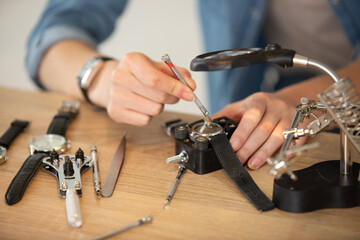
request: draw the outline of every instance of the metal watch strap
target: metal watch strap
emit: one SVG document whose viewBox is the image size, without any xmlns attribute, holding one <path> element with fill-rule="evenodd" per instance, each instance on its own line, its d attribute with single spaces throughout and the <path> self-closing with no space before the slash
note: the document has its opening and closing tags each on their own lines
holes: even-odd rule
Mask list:
<svg viewBox="0 0 360 240">
<path fill-rule="evenodd" d="M 211 142 L 214 149 L 216 155 L 220 163 L 227 174 L 237 187 L 242 193 L 258 210 L 262 211 L 266 211 L 274 208 L 274 204 L 261 190 L 256 184 L 250 175 L 245 168 L 241 163 L 237 157 L 228 140 L 225 134 L 223 133 L 212 137 Z"/>
<path fill-rule="evenodd" d="M 79 72 L 77 78 L 80 89 L 81 90 L 84 97 L 87 101 L 87 102 L 91 103 L 91 102 L 88 96 L 87 91 L 91 83 L 91 82 L 96 75 L 99 70 L 98 65 L 103 62 L 108 61 L 115 60 L 114 58 L 98 56 L 99 57 L 94 57 L 87 60 L 87 61 Z"/>
<path fill-rule="evenodd" d="M 16 175 L 13 179 L 8 188 L 5 197 L 6 202 L 8 205 L 12 205 L 20 201 L 23 196 L 28 184 L 35 174 L 42 163 L 42 159 L 48 156 L 48 153 L 36 153 L 34 154 L 29 156 L 24 162 L 20 169 Z"/>
<path fill-rule="evenodd" d="M 7 150 L 11 144 L 16 137 L 28 126 L 29 122 L 27 121 L 14 120 L 11 124 L 10 128 L 8 129 L 0 139 L 0 146 L 4 146 Z"/>
</svg>

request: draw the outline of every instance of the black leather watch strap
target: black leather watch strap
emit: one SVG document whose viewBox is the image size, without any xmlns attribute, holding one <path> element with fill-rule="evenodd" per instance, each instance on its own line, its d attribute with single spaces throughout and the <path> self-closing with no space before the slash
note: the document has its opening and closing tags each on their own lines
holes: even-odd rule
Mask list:
<svg viewBox="0 0 360 240">
<path fill-rule="evenodd" d="M 263 211 L 269 210 L 274 208 L 274 204 L 261 190 L 256 184 L 250 175 L 245 168 L 241 163 L 237 157 L 228 140 L 225 134 L 219 134 L 211 138 L 211 142 L 216 155 L 220 163 L 230 178 L 242 193 L 258 210 Z"/>
<path fill-rule="evenodd" d="M 54 117 L 47 131 L 47 134 L 57 134 L 65 137 L 66 132 L 67 128 L 74 116 L 73 117 L 74 114 L 70 112 L 61 112 L 54 116 Z"/>
<path fill-rule="evenodd" d="M 8 129 L 0 139 L 0 146 L 4 146 L 7 150 L 11 144 L 16 137 L 28 126 L 29 122 L 27 121 L 14 120 L 11 124 L 10 128 Z"/>
<path fill-rule="evenodd" d="M 16 175 L 13 179 L 8 188 L 5 197 L 6 202 L 8 205 L 12 205 L 20 201 L 23 196 L 26 189 L 31 180 L 36 173 L 42 162 L 42 159 L 48 156 L 48 154 L 46 153 L 36 153 L 32 155 L 31 155 L 26 159 Z"/>
</svg>

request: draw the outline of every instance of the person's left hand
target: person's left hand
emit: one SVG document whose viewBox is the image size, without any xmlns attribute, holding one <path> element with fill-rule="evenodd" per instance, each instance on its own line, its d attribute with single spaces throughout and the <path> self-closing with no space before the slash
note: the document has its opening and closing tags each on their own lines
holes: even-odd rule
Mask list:
<svg viewBox="0 0 360 240">
<path fill-rule="evenodd" d="M 296 112 L 295 108 L 276 96 L 275 94 L 259 92 L 251 95 L 243 100 L 230 104 L 213 116 L 215 118 L 225 116 L 240 123 L 231 138 L 230 142 L 239 159 L 243 164 L 248 160 L 247 166 L 252 169 L 258 169 L 265 163 L 267 158 L 271 156 L 282 144 L 284 141 L 283 130 L 290 127 Z M 306 138 L 302 138 L 298 143 L 302 145 Z"/>
</svg>

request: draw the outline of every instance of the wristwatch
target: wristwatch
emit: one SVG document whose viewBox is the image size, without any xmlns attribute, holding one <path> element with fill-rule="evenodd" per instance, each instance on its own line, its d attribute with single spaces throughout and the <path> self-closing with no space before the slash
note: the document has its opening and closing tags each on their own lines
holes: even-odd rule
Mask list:
<svg viewBox="0 0 360 240">
<path fill-rule="evenodd" d="M 73 119 L 78 115 L 79 109 L 79 102 L 73 101 L 63 101 L 57 115 L 53 119 L 48 129 L 47 134 L 36 137 L 31 140 L 29 146 L 31 155 L 26 159 L 16 175 L 8 187 L 5 197 L 6 202 L 8 205 L 12 205 L 20 201 L 29 183 L 38 170 L 42 163 L 42 159 L 48 156 L 52 150 L 54 150 L 61 154 L 70 148 L 70 144 L 65 138 L 65 134 L 68 126 L 72 119 Z"/>
<path fill-rule="evenodd" d="M 186 127 L 180 126 L 175 129 L 175 137 L 176 141 L 175 150 L 176 154 L 180 154 L 184 151 L 187 153 L 188 157 L 183 163 L 188 169 L 198 174 L 205 174 L 223 168 L 228 176 L 244 196 L 260 211 L 266 211 L 274 208 L 274 204 L 261 190 L 254 181 L 251 176 L 239 160 L 236 155 L 229 142 L 229 139 L 237 127 L 237 123 L 226 117 L 215 118 L 212 122 L 206 123 L 202 120 L 194 122 Z"/>
<path fill-rule="evenodd" d="M 5 132 L 3 136 L 1 136 L 0 141 L 0 164 L 4 163 L 8 158 L 6 155 L 7 154 L 7 150 L 10 146 L 14 139 L 28 126 L 29 122 L 27 121 L 14 120 L 11 124 L 10 128 Z"/>
<path fill-rule="evenodd" d="M 84 97 L 87 101 L 91 103 L 91 102 L 88 96 L 87 91 L 96 75 L 98 73 L 102 66 L 105 61 L 115 60 L 115 59 L 108 57 L 103 57 L 99 56 L 97 57 L 93 57 L 87 60 L 86 62 L 80 70 L 77 76 L 78 83 Z"/>
</svg>

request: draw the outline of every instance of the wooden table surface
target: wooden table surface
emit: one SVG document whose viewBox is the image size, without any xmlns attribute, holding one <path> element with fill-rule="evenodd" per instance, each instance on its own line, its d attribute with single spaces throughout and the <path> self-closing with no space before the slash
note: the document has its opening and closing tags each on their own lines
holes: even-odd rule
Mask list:
<svg viewBox="0 0 360 240">
<path fill-rule="evenodd" d="M 8 206 L 4 199 L 5 193 L 11 181 L 29 154 L 28 143 L 33 137 L 45 134 L 49 124 L 63 100 L 72 100 L 68 96 L 44 92 L 32 92 L 10 89 L 0 87 L 1 116 L 0 127 L 0 134 L 4 133 L 14 119 L 27 120 L 32 123 L 13 143 L 8 152 L 9 160 L 0 166 L 0 195 L 3 199 L 0 203 L 0 239 L 91 239 L 131 223 L 148 214 L 153 215 L 153 222 L 118 235 L 113 239 L 360 239 L 360 207 L 341 209 L 327 209 L 306 213 L 289 213 L 276 209 L 261 213 L 250 204 L 231 182 L 222 170 L 204 175 L 197 175 L 189 171 L 184 176 L 168 209 L 163 209 L 164 200 L 177 173 L 176 165 L 166 165 L 166 158 L 174 155 L 174 140 L 166 135 L 161 126 L 162 122 L 180 117 L 186 121 L 191 122 L 201 117 L 197 116 L 166 112 L 153 119 L 150 125 L 141 128 L 123 124 L 118 124 L 109 119 L 105 111 L 96 111 L 88 103 L 82 103 L 79 116 L 69 125 L 66 137 L 71 140 L 71 149 L 67 152 L 73 154 L 79 146 L 89 156 L 91 144 L 95 144 L 98 149 L 100 172 L 103 184 L 106 178 L 113 155 L 121 139 L 123 131 L 127 130 L 127 143 L 125 161 L 113 195 L 109 198 L 97 197 L 94 192 L 91 170 L 82 174 L 83 192 L 80 202 L 83 219 L 83 226 L 79 228 L 70 228 L 67 224 L 65 210 L 65 200 L 60 197 L 56 179 L 44 171 L 39 171 L 28 187 L 22 200 L 13 206 Z M 339 136 L 334 134 L 322 133 L 312 139 L 321 142 L 323 148 L 311 152 L 294 163 L 294 169 L 301 169 L 319 161 L 339 159 Z M 264 166 L 259 170 L 250 172 L 255 181 L 268 197 L 272 197 L 273 176 L 268 174 L 269 166 Z"/>
</svg>

